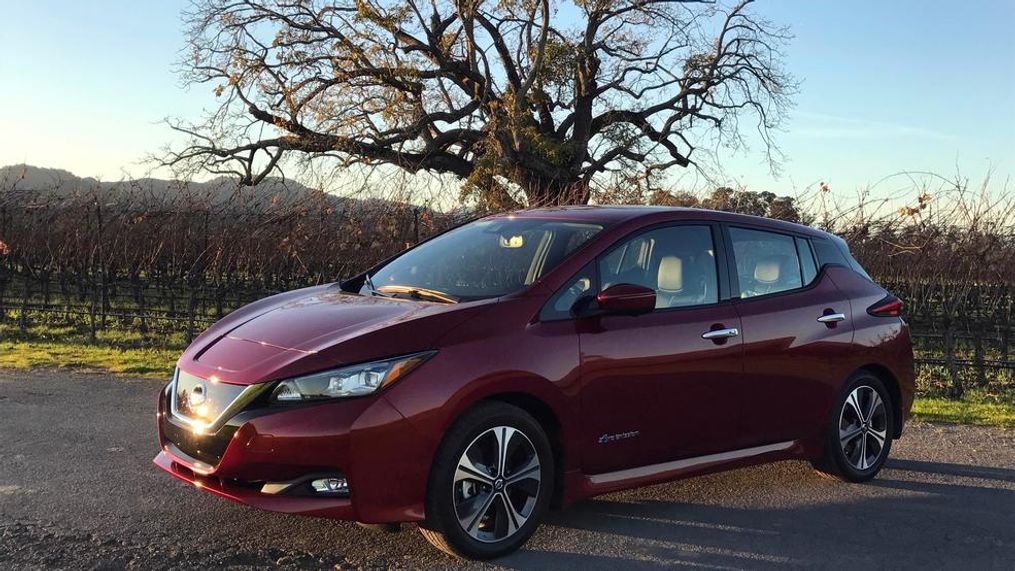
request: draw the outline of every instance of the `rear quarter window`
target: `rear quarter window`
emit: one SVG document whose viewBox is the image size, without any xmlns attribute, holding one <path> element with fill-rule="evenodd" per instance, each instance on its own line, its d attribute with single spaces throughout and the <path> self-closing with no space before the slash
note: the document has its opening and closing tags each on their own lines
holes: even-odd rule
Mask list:
<svg viewBox="0 0 1015 571">
<path fill-rule="evenodd" d="M 859 263 L 848 251 L 845 254 L 848 260 L 850 267 L 852 267 L 854 271 L 871 281 L 873 281 L 873 279 Z"/>
<path fill-rule="evenodd" d="M 820 238 L 813 238 L 812 245 L 820 268 L 828 264 L 837 264 L 845 266 L 851 266 L 843 255 L 839 248 L 828 239 Z"/>
<path fill-rule="evenodd" d="M 811 242 L 818 260 L 819 267 L 829 264 L 839 264 L 851 268 L 857 273 L 869 280 L 873 281 L 871 277 L 851 254 L 845 241 L 837 237 L 832 239 L 814 238 Z"/>
<path fill-rule="evenodd" d="M 817 267 L 808 240 L 799 237 L 795 239 L 798 253 L 800 260 L 804 286 L 810 284 L 815 278 L 817 274 Z"/>
</svg>

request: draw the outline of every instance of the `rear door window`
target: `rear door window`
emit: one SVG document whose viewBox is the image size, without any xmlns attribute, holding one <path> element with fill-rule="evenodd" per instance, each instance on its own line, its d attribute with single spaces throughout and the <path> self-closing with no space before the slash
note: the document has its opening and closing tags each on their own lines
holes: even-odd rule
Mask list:
<svg viewBox="0 0 1015 571">
<path fill-rule="evenodd" d="M 772 232 L 732 227 L 730 234 L 741 298 L 748 298 L 801 288 L 804 284 L 802 268 L 795 238 L 791 236 Z"/>
</svg>

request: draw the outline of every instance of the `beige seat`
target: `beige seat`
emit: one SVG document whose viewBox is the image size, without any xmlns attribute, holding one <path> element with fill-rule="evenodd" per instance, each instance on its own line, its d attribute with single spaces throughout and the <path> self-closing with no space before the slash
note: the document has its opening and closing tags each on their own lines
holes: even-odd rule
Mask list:
<svg viewBox="0 0 1015 571">
<path fill-rule="evenodd" d="M 657 308 L 672 307 L 680 296 L 684 294 L 684 260 L 677 256 L 665 256 L 660 259 L 657 275 Z"/>
<path fill-rule="evenodd" d="M 793 261 L 790 257 L 783 255 L 772 255 L 761 259 L 755 264 L 751 287 L 745 289 L 742 293 L 742 297 L 752 297 L 799 287 L 800 283 L 789 283 L 795 277 L 799 278 L 799 271 L 795 270 Z"/>
<path fill-rule="evenodd" d="M 769 256 L 759 261 L 756 265 L 754 271 L 754 279 L 760 284 L 766 286 L 774 285 L 778 283 L 782 273 L 782 256 Z"/>
</svg>

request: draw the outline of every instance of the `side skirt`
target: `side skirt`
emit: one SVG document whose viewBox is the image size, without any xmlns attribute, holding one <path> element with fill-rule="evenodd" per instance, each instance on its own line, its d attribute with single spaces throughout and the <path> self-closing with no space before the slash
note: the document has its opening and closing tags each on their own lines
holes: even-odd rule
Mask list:
<svg viewBox="0 0 1015 571">
<path fill-rule="evenodd" d="M 801 457 L 804 449 L 800 441 L 785 441 L 772 444 L 684 459 L 599 474 L 583 476 L 581 496 L 588 497 L 628 488 L 639 487 L 712 472 L 776 460 Z"/>
</svg>

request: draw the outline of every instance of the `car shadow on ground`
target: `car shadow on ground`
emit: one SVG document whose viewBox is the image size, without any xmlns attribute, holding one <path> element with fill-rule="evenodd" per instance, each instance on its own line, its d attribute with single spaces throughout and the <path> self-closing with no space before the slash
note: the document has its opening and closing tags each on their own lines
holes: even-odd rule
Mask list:
<svg viewBox="0 0 1015 571">
<path fill-rule="evenodd" d="M 772 501 L 772 505 L 742 505 L 743 488 L 731 487 L 729 481 L 715 481 L 723 490 L 702 500 L 701 485 L 691 489 L 682 482 L 657 486 L 651 500 L 639 499 L 640 494 L 621 494 L 589 500 L 550 515 L 546 523 L 551 538 L 554 528 L 593 532 L 597 538 L 610 537 L 608 541 L 561 551 L 544 549 L 542 539 L 527 549 L 496 563 L 517 568 L 618 568 L 701 567 L 734 568 L 873 566 L 899 568 L 1009 568 L 1015 559 L 1015 489 L 1015 470 L 1010 469 L 908 460 L 891 460 L 880 478 L 866 484 L 849 484 L 820 480 L 801 467 L 792 469 L 789 481 L 757 481 L 758 477 L 735 479 L 746 486 L 763 486 L 784 497 L 795 489 L 808 501 L 787 507 L 783 501 Z M 680 497 L 695 496 L 691 502 L 681 502 Z"/>
<path fill-rule="evenodd" d="M 887 465 L 889 469 L 944 475 L 996 480 L 1015 483 L 1015 469 L 932 462 L 906 459 L 890 459 Z"/>
</svg>

